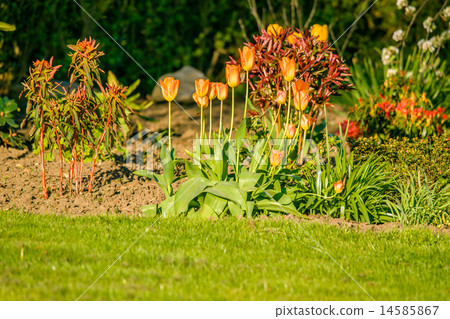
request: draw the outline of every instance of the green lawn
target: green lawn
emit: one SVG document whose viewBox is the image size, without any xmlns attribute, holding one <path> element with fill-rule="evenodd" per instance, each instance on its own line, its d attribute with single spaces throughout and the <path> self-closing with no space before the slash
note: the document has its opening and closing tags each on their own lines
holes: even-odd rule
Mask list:
<svg viewBox="0 0 450 319">
<path fill-rule="evenodd" d="M 81 300 L 370 300 L 369 296 L 351 279 L 338 266 L 295 222 L 283 220 L 236 220 L 202 221 L 182 219 L 160 219 L 138 242 L 88 290 Z M 0 300 L 75 300 L 130 246 L 155 219 L 112 216 L 69 217 L 32 215 L 15 213 L 0 213 Z M 365 233 L 324 224 L 301 222 L 302 227 L 376 300 L 448 300 L 450 295 L 450 235 L 434 235 L 431 231 L 420 229 L 374 233 Z"/>
</svg>

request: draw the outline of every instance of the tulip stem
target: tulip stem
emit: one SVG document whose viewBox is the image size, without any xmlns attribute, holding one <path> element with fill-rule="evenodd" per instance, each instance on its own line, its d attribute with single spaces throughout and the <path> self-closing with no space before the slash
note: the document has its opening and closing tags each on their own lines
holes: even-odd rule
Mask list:
<svg viewBox="0 0 450 319">
<path fill-rule="evenodd" d="M 326 135 L 327 155 L 327 160 L 329 164 L 330 161 L 330 150 L 329 146 L 328 131 L 328 126 L 327 113 L 327 109 L 325 104 L 324 107 L 324 112 L 326 127 L 325 125 Z"/>
<path fill-rule="evenodd" d="M 209 143 L 211 143 L 212 127 L 212 99 L 210 99 L 210 109 L 209 113 L 210 117 L 209 130 Z"/>
<path fill-rule="evenodd" d="M 304 148 L 306 140 L 307 130 L 305 130 L 303 135 L 303 139 L 301 147 L 300 158 L 300 163 L 298 164 L 302 165 L 303 161 L 303 158 Z"/>
<path fill-rule="evenodd" d="M 232 109 L 231 120 L 229 136 L 229 140 L 231 140 L 233 128 L 234 118 L 235 101 L 234 100 L 234 87 L 232 87 Z"/>
<path fill-rule="evenodd" d="M 246 71 L 246 95 L 244 111 L 244 118 L 248 117 L 247 116 L 247 112 L 248 98 L 249 81 L 249 73 L 250 72 Z"/>
<path fill-rule="evenodd" d="M 223 100 L 221 100 L 220 111 L 220 116 L 219 131 L 219 140 L 221 139 L 222 127 L 222 123 L 223 107 Z"/>
<path fill-rule="evenodd" d="M 286 127 L 289 122 L 290 116 L 290 111 L 291 93 L 291 86 L 289 81 L 288 83 L 288 87 L 289 85 L 288 92 L 288 110 L 287 114 L 286 121 L 284 129 L 283 138 L 284 139 L 286 138 L 286 134 L 287 132 Z"/>
<path fill-rule="evenodd" d="M 204 131 L 203 133 L 204 127 L 204 111 L 202 106 L 201 109 L 201 126 L 200 135 L 200 139 L 203 139 L 203 137 Z"/>
<path fill-rule="evenodd" d="M 171 133 L 171 101 L 168 102 L 169 106 L 169 111 L 168 128 L 169 145 L 169 152 L 170 152 L 172 148 Z"/>
</svg>

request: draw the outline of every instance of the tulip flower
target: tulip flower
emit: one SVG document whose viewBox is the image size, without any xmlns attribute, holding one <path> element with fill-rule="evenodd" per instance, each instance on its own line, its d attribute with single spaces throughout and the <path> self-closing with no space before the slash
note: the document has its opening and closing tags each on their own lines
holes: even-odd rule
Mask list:
<svg viewBox="0 0 450 319">
<path fill-rule="evenodd" d="M 296 132 L 296 128 L 294 124 L 287 124 L 285 130 L 286 130 L 286 134 L 287 138 L 291 139 L 292 138 L 294 137 Z"/>
<path fill-rule="evenodd" d="M 234 117 L 234 88 L 238 86 L 240 83 L 240 73 L 241 69 L 239 65 L 226 65 L 226 77 L 227 83 L 232 89 L 232 107 L 231 122 L 229 135 L 229 139 L 231 139 L 233 129 Z"/>
<path fill-rule="evenodd" d="M 321 41 L 327 41 L 328 39 L 328 29 L 327 25 L 323 25 L 315 24 L 311 27 L 311 35 L 317 37 L 318 40 Z"/>
<path fill-rule="evenodd" d="M 240 56 L 242 69 L 247 72 L 251 71 L 253 69 L 255 62 L 255 47 L 250 48 L 245 46 L 242 50 L 238 49 Z"/>
<path fill-rule="evenodd" d="M 310 98 L 308 94 L 304 91 L 301 91 L 294 93 L 294 105 L 296 110 L 301 111 L 303 112 L 306 108 L 307 107 L 310 100 Z"/>
<path fill-rule="evenodd" d="M 282 160 L 284 156 L 284 151 L 280 151 L 273 149 L 272 148 L 270 158 L 270 162 L 273 167 L 276 167 L 280 165 Z"/>
<path fill-rule="evenodd" d="M 287 97 L 287 93 L 284 91 L 279 91 L 278 90 L 277 95 L 276 103 L 280 106 L 286 103 Z"/>
<path fill-rule="evenodd" d="M 282 33 L 284 28 L 277 24 L 270 24 L 267 29 L 267 33 L 268 33 L 274 37 L 276 37 Z"/>
<path fill-rule="evenodd" d="M 221 101 L 220 112 L 219 131 L 219 139 L 221 138 L 222 128 L 223 105 L 223 101 L 228 97 L 228 85 L 223 83 L 216 83 L 217 98 Z"/>
<path fill-rule="evenodd" d="M 239 65 L 226 65 L 226 78 L 228 85 L 232 88 L 237 87 L 240 83 L 240 73 L 241 69 Z"/>
<path fill-rule="evenodd" d="M 171 102 L 176 98 L 179 88 L 179 80 L 176 80 L 172 77 L 167 77 L 162 80 L 160 80 L 160 84 L 163 96 L 168 102 L 169 106 L 168 130 L 169 144 L 169 150 L 170 150 L 172 146 L 171 135 Z"/>
<path fill-rule="evenodd" d="M 342 181 L 337 181 L 339 182 L 334 183 L 334 188 L 335 192 L 339 194 L 340 193 L 343 191 L 344 187 L 344 185 Z"/>
<path fill-rule="evenodd" d="M 307 93 L 309 92 L 309 84 L 300 79 L 298 79 L 298 80 L 294 82 L 293 89 L 294 92 L 298 92 L 303 91 Z"/>
<path fill-rule="evenodd" d="M 279 63 L 283 77 L 287 82 L 291 82 L 294 79 L 296 71 L 296 65 L 294 60 L 287 57 L 283 57 Z"/>
<path fill-rule="evenodd" d="M 195 87 L 197 95 L 201 98 L 202 98 L 208 95 L 209 93 L 210 88 L 210 84 L 209 80 L 199 79 L 195 81 Z"/>
<path fill-rule="evenodd" d="M 202 140 L 204 133 L 204 108 L 206 108 L 208 106 L 209 102 L 208 96 L 200 97 L 196 91 L 193 95 L 193 99 L 194 99 L 198 106 L 201 110 L 201 118 L 200 137 Z"/>
<path fill-rule="evenodd" d="M 216 83 L 217 98 L 221 101 L 224 101 L 228 96 L 228 85 L 223 83 Z"/>
<path fill-rule="evenodd" d="M 301 118 L 301 128 L 305 131 L 307 131 L 311 126 L 314 121 L 309 114 L 303 114 Z"/>
<path fill-rule="evenodd" d="M 160 80 L 160 84 L 162 92 L 164 98 L 169 102 L 173 101 L 175 99 L 178 92 L 179 86 L 179 80 L 176 80 L 172 77 L 167 77 L 162 80 Z"/>
<path fill-rule="evenodd" d="M 293 45 L 295 45 L 299 38 L 300 39 L 302 36 L 302 34 L 298 32 L 294 32 L 287 37 L 287 41 Z"/>
</svg>

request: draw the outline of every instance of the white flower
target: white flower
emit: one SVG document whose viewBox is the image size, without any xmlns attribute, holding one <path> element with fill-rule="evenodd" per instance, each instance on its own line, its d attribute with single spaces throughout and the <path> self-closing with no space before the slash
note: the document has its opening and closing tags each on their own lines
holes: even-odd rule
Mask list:
<svg viewBox="0 0 450 319">
<path fill-rule="evenodd" d="M 381 55 L 382 63 L 385 65 L 387 65 L 391 63 L 394 56 L 398 54 L 399 52 L 398 48 L 393 46 L 390 46 L 390 47 L 382 49 L 382 57 Z"/>
<path fill-rule="evenodd" d="M 404 31 L 400 29 L 396 31 L 393 34 L 393 40 L 397 42 L 402 41 L 404 36 Z"/>
<path fill-rule="evenodd" d="M 450 40 L 450 30 L 445 30 L 440 36 L 443 42 L 444 41 Z"/>
<path fill-rule="evenodd" d="M 450 6 L 446 7 L 443 11 L 443 15 L 444 19 L 448 19 L 450 16 Z"/>
<path fill-rule="evenodd" d="M 443 42 L 443 40 L 442 36 L 438 35 L 433 37 L 430 40 L 435 48 L 437 48 L 441 46 L 442 46 Z"/>
<path fill-rule="evenodd" d="M 387 78 L 389 78 L 395 76 L 397 73 L 397 69 L 388 69 L 387 72 Z"/>
<path fill-rule="evenodd" d="M 406 74 L 406 78 L 408 79 L 412 78 L 413 74 L 413 72 L 412 71 L 408 71 Z"/>
<path fill-rule="evenodd" d="M 425 30 L 429 33 L 433 32 L 433 31 L 436 27 L 436 26 L 433 22 L 433 18 L 431 17 L 427 17 L 427 19 L 423 22 L 423 26 Z"/>
<path fill-rule="evenodd" d="M 416 9 L 414 6 L 407 6 L 405 9 L 405 13 L 407 16 L 411 16 L 415 13 Z"/>
<path fill-rule="evenodd" d="M 408 6 L 408 1 L 406 0 L 397 0 L 396 4 L 398 9 L 400 10 L 405 7 Z"/>
<path fill-rule="evenodd" d="M 444 75 L 442 71 L 438 70 L 435 72 L 435 75 L 439 78 L 444 77 Z"/>
<path fill-rule="evenodd" d="M 425 40 L 421 39 L 418 43 L 419 50 L 420 49 L 424 51 L 434 52 L 435 50 L 435 46 L 434 48 L 433 44 L 431 40 Z"/>
</svg>

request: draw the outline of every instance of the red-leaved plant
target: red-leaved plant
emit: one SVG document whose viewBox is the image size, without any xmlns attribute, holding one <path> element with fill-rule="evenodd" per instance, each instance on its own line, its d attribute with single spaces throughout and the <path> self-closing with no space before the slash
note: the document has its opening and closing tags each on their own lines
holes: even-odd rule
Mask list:
<svg viewBox="0 0 450 319">
<path fill-rule="evenodd" d="M 34 139 L 34 148 L 40 151 L 42 179 L 44 198 L 48 197 L 45 175 L 45 151 L 50 157 L 54 149 L 58 150 L 60 166 L 60 196 L 63 191 L 63 158 L 69 159 L 69 186 L 71 191 L 74 183 L 76 194 L 83 192 L 83 180 L 82 176 L 86 150 L 93 150 L 92 165 L 88 187 L 88 193 L 92 190 L 96 162 L 101 149 L 105 149 L 109 154 L 113 145 L 120 141 L 123 135 L 119 134 L 120 129 L 129 124 L 128 116 L 131 111 L 125 104 L 126 97 L 124 94 L 127 88 L 115 83 L 103 85 L 101 78 L 102 71 L 99 66 L 99 58 L 105 53 L 98 51 L 97 41 L 91 39 L 82 41 L 78 41 L 76 45 L 67 45 L 73 51 L 69 55 L 72 59 L 69 70 L 70 76 L 70 83 L 68 91 L 54 80 L 54 75 L 61 65 L 53 66 L 53 58 L 48 62 L 44 60 L 34 62 L 27 80 L 23 83 L 25 96 L 28 100 L 27 109 L 28 118 L 34 119 L 31 135 Z M 101 93 L 95 93 L 95 88 Z"/>
</svg>

